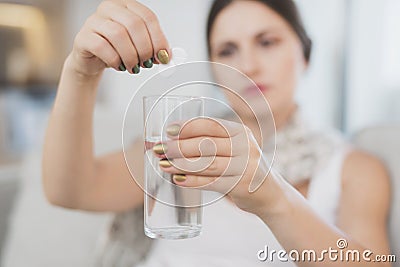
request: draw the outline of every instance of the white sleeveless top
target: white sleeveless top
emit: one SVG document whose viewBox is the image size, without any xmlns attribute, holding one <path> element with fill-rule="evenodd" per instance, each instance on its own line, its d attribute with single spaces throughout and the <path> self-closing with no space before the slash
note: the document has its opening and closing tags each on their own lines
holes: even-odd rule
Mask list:
<svg viewBox="0 0 400 267">
<path fill-rule="evenodd" d="M 224 198 L 203 208 L 203 227 L 201 235 L 192 239 L 176 240 L 157 240 L 148 255 L 146 262 L 140 263 L 137 267 L 198 267 L 228 266 L 232 267 L 273 266 L 296 266 L 293 262 L 279 262 L 277 258 L 272 262 L 268 259 L 264 263 L 258 259 L 258 252 L 268 246 L 268 250 L 279 251 L 283 249 L 265 223 L 256 216 L 241 210 Z M 350 150 L 350 146 L 344 145 L 337 148 L 327 165 L 316 173 L 310 182 L 307 197 L 311 206 L 320 217 L 330 224 L 335 224 L 341 189 L 342 166 L 347 154 Z"/>
</svg>

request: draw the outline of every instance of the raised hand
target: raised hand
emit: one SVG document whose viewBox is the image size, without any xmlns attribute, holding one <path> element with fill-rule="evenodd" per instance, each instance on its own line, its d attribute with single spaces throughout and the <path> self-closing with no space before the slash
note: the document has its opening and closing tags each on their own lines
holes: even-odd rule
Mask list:
<svg viewBox="0 0 400 267">
<path fill-rule="evenodd" d="M 140 67 L 151 68 L 154 63 L 160 63 L 167 64 L 169 60 L 169 46 L 156 16 L 151 10 L 139 2 L 132 0 L 105 0 L 99 6 L 95 13 L 89 17 L 80 31 L 75 38 L 73 50 L 71 54 L 71 61 L 73 67 L 78 73 L 89 76 L 100 74 L 107 66 L 119 71 L 127 71 L 132 74 L 136 74 L 140 72 Z"/>
</svg>

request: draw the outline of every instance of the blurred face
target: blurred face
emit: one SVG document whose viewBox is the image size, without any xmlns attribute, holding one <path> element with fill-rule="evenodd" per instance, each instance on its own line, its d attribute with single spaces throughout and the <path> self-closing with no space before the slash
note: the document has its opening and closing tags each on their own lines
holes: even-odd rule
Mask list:
<svg viewBox="0 0 400 267">
<path fill-rule="evenodd" d="M 247 99 L 252 99 L 252 96 L 259 96 L 261 92 L 268 102 L 274 117 L 295 107 L 294 98 L 294 92 L 301 74 L 306 66 L 301 43 L 298 37 L 291 27 L 281 16 L 264 4 L 257 1 L 235 1 L 220 13 L 216 19 L 210 34 L 211 60 L 231 66 L 241 71 L 254 81 L 257 86 L 247 84 L 235 91 Z M 236 111 L 240 112 L 240 101 L 228 95 L 229 100 Z M 222 82 L 224 78 L 216 72 L 216 80 Z M 255 107 L 253 111 L 257 112 L 257 104 L 249 103 Z"/>
</svg>

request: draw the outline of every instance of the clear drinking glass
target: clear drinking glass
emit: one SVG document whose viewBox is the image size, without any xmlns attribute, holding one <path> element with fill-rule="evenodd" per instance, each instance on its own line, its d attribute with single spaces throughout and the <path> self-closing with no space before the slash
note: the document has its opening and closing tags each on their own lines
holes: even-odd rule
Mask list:
<svg viewBox="0 0 400 267">
<path fill-rule="evenodd" d="M 146 235 L 152 238 L 177 239 L 191 238 L 197 236 L 201 233 L 202 213 L 202 194 L 200 189 L 190 188 L 184 188 L 173 183 L 171 175 L 160 170 L 159 165 L 160 158 L 155 155 L 152 149 L 154 145 L 170 140 L 166 132 L 166 128 L 170 125 L 196 118 L 203 114 L 203 102 L 201 98 L 181 96 L 167 96 L 149 96 L 143 98 L 144 116 L 144 137 L 145 141 L 144 170 L 145 170 L 144 177 L 145 197 L 144 202 L 144 230 Z"/>
</svg>

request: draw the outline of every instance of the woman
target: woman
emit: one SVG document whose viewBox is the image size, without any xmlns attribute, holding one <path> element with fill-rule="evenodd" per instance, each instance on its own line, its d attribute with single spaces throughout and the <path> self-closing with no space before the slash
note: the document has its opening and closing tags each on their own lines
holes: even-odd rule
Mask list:
<svg viewBox="0 0 400 267">
<path fill-rule="evenodd" d="M 181 241 L 160 240 L 151 251 L 145 266 L 184 266 L 210 266 L 233 265 L 242 266 L 269 265 L 261 261 L 268 252 L 264 247 L 289 251 L 315 250 L 318 256 L 329 248 L 338 249 L 336 242 L 341 239 L 347 240 L 347 249 L 363 251 L 368 249 L 377 254 L 389 254 L 386 227 L 390 193 L 388 176 L 382 164 L 373 157 L 327 137 L 323 134 L 316 135 L 299 122 L 293 94 L 300 76 L 306 69 L 310 60 L 311 45 L 293 2 L 289 0 L 240 1 L 216 0 L 211 10 L 208 25 L 208 43 L 210 59 L 236 68 L 254 80 L 270 104 L 278 132 L 277 165 L 287 180 L 260 167 L 258 163 L 267 160 L 268 151 L 260 151 L 259 137 L 250 138 L 249 164 L 237 185 L 224 200 L 210 206 L 202 234 L 199 238 Z M 169 46 L 155 15 L 147 7 L 133 0 L 109 0 L 101 3 L 97 11 L 87 21 L 76 37 L 73 50 L 66 60 L 47 133 L 43 161 L 43 179 L 46 195 L 51 203 L 69 208 L 96 211 L 127 212 L 143 204 L 143 192 L 132 180 L 125 166 L 122 152 L 95 158 L 92 151 L 92 116 L 98 82 L 104 69 L 108 67 L 135 74 L 143 67 L 151 67 L 153 63 L 168 63 Z M 217 145 L 217 156 L 212 167 L 200 172 L 174 176 L 177 184 L 190 187 L 208 184 L 221 175 L 228 159 L 235 160 L 248 154 L 232 155 L 226 141 L 231 139 L 241 152 L 241 142 L 235 143 L 236 138 L 257 132 L 254 122 L 248 117 L 245 129 L 236 123 L 221 122 L 228 128 L 229 135 L 212 121 L 200 119 L 187 124 L 180 132 L 183 154 L 199 158 L 196 136 L 205 136 L 214 140 Z M 321 261 L 297 261 L 297 266 L 388 266 L 390 263 L 368 262 L 362 258 L 360 262 L 332 260 L 326 257 Z M 258 179 L 268 176 L 255 192 L 248 189 L 253 175 Z M 142 142 L 138 140 L 132 152 L 142 159 Z M 173 174 L 183 173 L 173 167 L 164 167 L 164 171 Z M 208 189 L 222 192 L 227 189 L 209 185 Z M 233 108 L 240 114 L 241 108 L 232 101 Z M 305 160 L 300 150 L 315 160 Z M 278 259 L 269 259 L 271 265 L 279 264 Z M 141 179 L 142 170 L 138 169 L 136 179 Z M 283 265 L 294 266 L 293 263 L 282 261 Z M 325 144 L 328 152 L 319 151 Z M 178 145 L 176 140 L 167 145 Z M 320 157 L 326 158 L 322 165 Z M 241 171 L 230 175 L 241 175 Z M 294 160 L 289 158 L 297 154 Z"/>
</svg>

